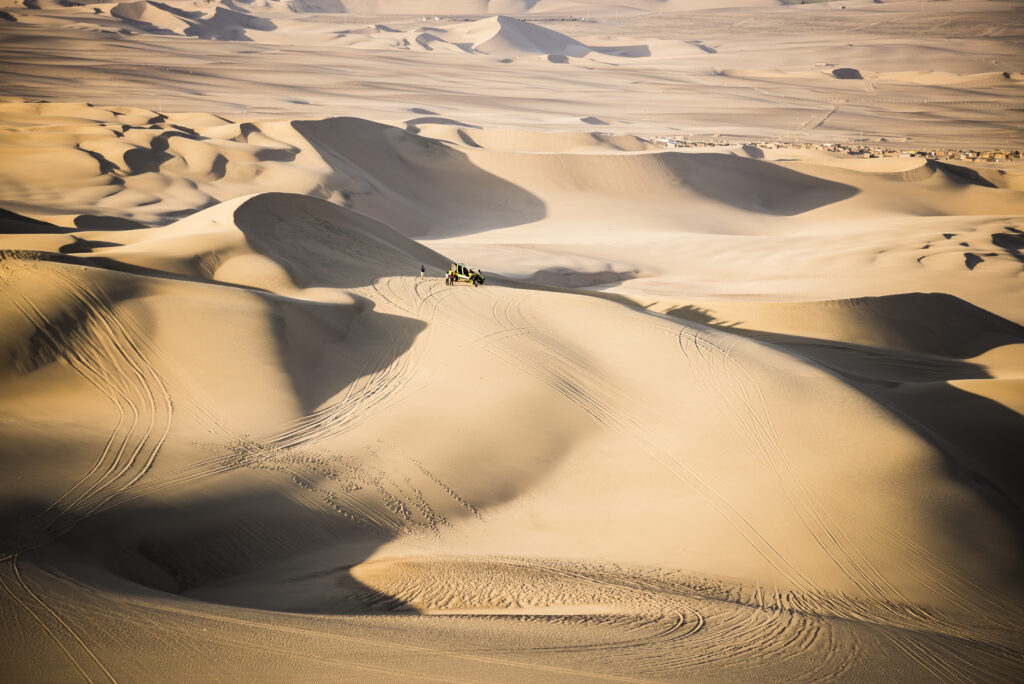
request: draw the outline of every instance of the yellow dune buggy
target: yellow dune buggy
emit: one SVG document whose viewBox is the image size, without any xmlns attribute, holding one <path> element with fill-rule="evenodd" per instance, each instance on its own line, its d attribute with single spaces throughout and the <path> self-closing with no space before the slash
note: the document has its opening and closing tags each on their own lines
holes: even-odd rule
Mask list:
<svg viewBox="0 0 1024 684">
<path fill-rule="evenodd" d="M 484 283 L 484 278 L 481 272 L 472 269 L 462 264 L 452 263 L 446 276 L 446 284 L 450 285 L 462 281 L 470 283 L 476 286 L 480 285 Z"/>
</svg>

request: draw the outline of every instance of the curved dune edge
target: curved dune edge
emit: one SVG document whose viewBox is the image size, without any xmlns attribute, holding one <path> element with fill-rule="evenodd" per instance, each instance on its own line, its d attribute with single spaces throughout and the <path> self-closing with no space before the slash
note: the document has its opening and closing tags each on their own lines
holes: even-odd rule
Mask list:
<svg viewBox="0 0 1024 684">
<path fill-rule="evenodd" d="M 784 4 L 776 0 L 299 0 L 70 3 L 59 0 L 0 0 L 0 50 L 10 95 L 0 101 L 0 661 L 9 681 L 788 681 L 1024 681 L 1023 478 L 1018 451 L 1024 424 L 1024 175 L 1014 159 L 956 161 L 942 146 L 988 150 L 1008 146 L 1023 62 L 1000 47 L 1021 23 L 1008 4 L 970 0 Z M 860 157 L 795 146 L 805 139 L 936 150 L 941 159 Z M 443 283 L 453 260 L 483 271 L 484 286 Z M 716 147 L 666 149 L 667 139 L 697 138 Z"/>
<path fill-rule="evenodd" d="M 999 349 L 1024 343 L 1022 328 L 950 296 L 923 296 L 799 305 L 735 304 L 750 326 L 719 325 L 719 315 L 678 307 L 663 314 L 579 293 L 502 285 L 446 287 L 438 276 L 448 261 L 377 221 L 317 198 L 270 192 L 231 201 L 162 228 L 136 230 L 137 240 L 87 253 L 4 252 L 3 281 L 34 300 L 5 299 L 7 413 L 18 418 L 11 440 L 36 441 L 44 428 L 30 418 L 38 401 L 82 403 L 91 415 L 63 459 L 26 484 L 19 531 L 4 543 L 24 571 L 60 593 L 64 575 L 89 578 L 110 602 L 128 581 L 150 606 L 176 606 L 160 596 L 179 595 L 204 616 L 247 610 L 330 614 L 358 621 L 380 614 L 543 619 L 569 647 L 581 629 L 603 644 L 630 640 L 665 675 L 705 672 L 704 643 L 718 644 L 714 661 L 738 674 L 747 664 L 733 620 L 773 614 L 783 635 L 824 629 L 872 644 L 880 629 L 956 643 L 976 669 L 1013 670 L 993 649 L 1011 648 L 1004 626 L 1018 620 L 1012 507 L 1020 500 L 1012 455 L 995 449 L 1021 418 L 993 411 L 983 396 L 939 387 L 936 380 L 983 380 L 1002 364 Z M 985 418 L 990 441 L 979 451 L 956 427 L 967 415 Z M 953 317 L 972 323 L 963 337 L 936 339 L 929 325 Z M 799 317 L 854 343 L 797 337 Z M 877 647 L 857 671 L 873 673 L 903 660 Z M 454 388 L 478 388 L 457 412 L 443 410 Z M 117 451 L 102 447 L 112 425 Z M 614 517 L 593 515 L 619 500 Z M 787 334 L 769 334 L 772 319 Z"/>
<path fill-rule="evenodd" d="M 655 149 L 631 136 L 465 128 L 427 122 L 407 130 L 349 117 L 314 120 L 239 122 L 204 114 L 165 115 L 147 110 L 50 103 L 4 103 L 0 111 L 13 125 L 0 169 L 0 202 L 11 211 L 64 225 L 95 229 L 160 224 L 231 198 L 270 190 L 316 195 L 380 220 L 414 239 L 437 239 L 567 217 L 586 220 L 600 229 L 614 227 L 631 214 L 622 201 L 635 196 L 644 198 L 648 224 L 661 228 L 716 233 L 752 225 L 751 215 L 841 217 L 852 207 L 922 215 L 1015 213 L 1022 204 L 1020 173 L 973 169 L 951 163 L 897 159 L 859 160 L 808 153 L 763 160 L 751 159 L 737 149 L 693 154 Z M 454 184 L 465 189 L 458 201 L 449 201 L 441 190 Z M 46 124 L 21 125 L 28 116 Z M 993 194 L 992 187 L 1015 192 Z"/>
</svg>

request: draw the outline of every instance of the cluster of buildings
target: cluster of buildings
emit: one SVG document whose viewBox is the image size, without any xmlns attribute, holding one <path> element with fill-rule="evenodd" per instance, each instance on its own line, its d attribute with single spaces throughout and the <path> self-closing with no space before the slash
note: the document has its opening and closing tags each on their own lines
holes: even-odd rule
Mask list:
<svg viewBox="0 0 1024 684">
<path fill-rule="evenodd" d="M 868 158 L 891 157 L 917 157 L 931 159 L 994 162 L 1020 162 L 1024 156 L 1024 150 L 1002 149 L 985 151 L 944 148 L 932 149 L 898 149 L 858 143 L 802 143 L 774 141 L 768 142 L 764 141 L 744 142 L 732 140 L 695 140 L 687 138 L 669 137 L 655 137 L 647 141 L 660 146 L 672 148 L 687 147 L 713 147 L 742 145 L 764 149 L 808 149 L 840 153 L 852 156 Z"/>
</svg>

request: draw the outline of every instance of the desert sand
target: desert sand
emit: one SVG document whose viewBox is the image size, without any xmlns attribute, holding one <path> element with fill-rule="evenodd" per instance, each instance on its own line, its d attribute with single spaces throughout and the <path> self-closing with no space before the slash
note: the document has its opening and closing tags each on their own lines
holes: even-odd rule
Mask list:
<svg viewBox="0 0 1024 684">
<path fill-rule="evenodd" d="M 5 681 L 1020 681 L 1024 668 L 1024 163 L 854 157 L 810 147 L 833 141 L 912 149 L 1024 149 L 1024 2 L 985 0 L 786 3 L 769 0 L 395 0 L 147 0 L 113 3 L 0 0 L 0 663 Z M 453 260 L 484 270 L 484 287 L 443 282 Z M 719 143 L 669 150 L 653 142 L 662 135 Z"/>
</svg>

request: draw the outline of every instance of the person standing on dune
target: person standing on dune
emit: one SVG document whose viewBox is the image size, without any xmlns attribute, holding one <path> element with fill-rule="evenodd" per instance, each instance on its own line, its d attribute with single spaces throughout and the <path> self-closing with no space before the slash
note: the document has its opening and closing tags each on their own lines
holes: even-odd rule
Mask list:
<svg viewBox="0 0 1024 684">
<path fill-rule="evenodd" d="M 420 278 L 423 278 L 425 275 L 425 266 L 421 264 L 420 273 Z"/>
</svg>

